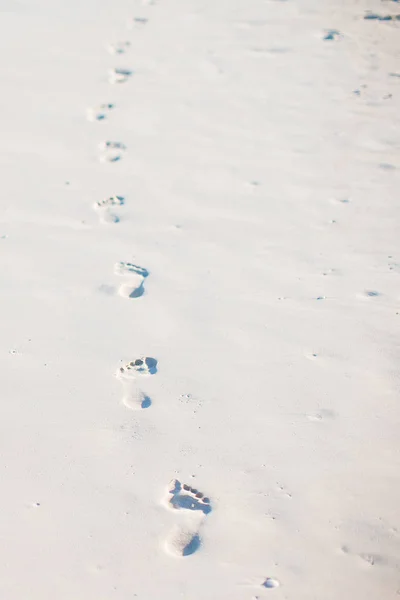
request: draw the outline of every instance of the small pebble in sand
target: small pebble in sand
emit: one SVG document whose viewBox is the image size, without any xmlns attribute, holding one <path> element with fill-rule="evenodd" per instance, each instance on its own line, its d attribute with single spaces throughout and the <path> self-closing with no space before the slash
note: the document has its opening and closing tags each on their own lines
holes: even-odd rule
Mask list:
<svg viewBox="0 0 400 600">
<path fill-rule="evenodd" d="M 279 587 L 280 584 L 278 580 L 273 578 L 268 577 L 266 579 L 262 585 L 262 586 L 266 588 L 271 589 Z"/>
</svg>

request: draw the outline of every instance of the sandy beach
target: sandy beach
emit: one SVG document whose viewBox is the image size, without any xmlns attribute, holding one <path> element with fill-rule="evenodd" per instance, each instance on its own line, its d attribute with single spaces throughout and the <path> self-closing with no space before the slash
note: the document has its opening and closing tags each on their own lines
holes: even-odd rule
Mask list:
<svg viewBox="0 0 400 600">
<path fill-rule="evenodd" d="M 400 401 L 399 397 L 400 251 L 400 2 L 384 0 L 142 0 L 0 0 L 2 94 L 0 100 L 2 194 L 0 200 L 0 267 L 2 296 L 0 438 L 1 502 L 0 600 L 395 600 L 400 595 Z"/>
</svg>

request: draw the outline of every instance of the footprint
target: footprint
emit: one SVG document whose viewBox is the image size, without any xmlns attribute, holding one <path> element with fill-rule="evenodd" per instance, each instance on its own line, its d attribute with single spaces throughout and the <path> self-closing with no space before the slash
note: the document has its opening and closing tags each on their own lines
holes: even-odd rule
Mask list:
<svg viewBox="0 0 400 600">
<path fill-rule="evenodd" d="M 152 402 L 151 398 L 137 385 L 136 375 L 151 375 L 157 373 L 157 360 L 149 357 L 143 357 L 130 362 L 119 368 L 116 375 L 122 385 L 123 391 L 122 403 L 128 408 L 134 410 L 150 408 Z"/>
<path fill-rule="evenodd" d="M 400 20 L 400 15 L 380 15 L 376 13 L 370 12 L 366 12 L 368 13 L 364 15 L 364 20 L 370 20 L 387 21 L 391 21 Z"/>
<path fill-rule="evenodd" d="M 127 81 L 132 74 L 132 71 L 127 69 L 118 68 L 114 68 L 109 71 L 109 76 L 108 78 L 109 82 L 113 84 L 118 83 L 123 83 Z"/>
<path fill-rule="evenodd" d="M 368 299 L 377 298 L 381 296 L 381 294 L 379 291 L 375 290 L 365 290 L 361 293 L 359 293 L 358 292 L 357 297 L 364 300 Z"/>
<path fill-rule="evenodd" d="M 126 146 L 120 142 L 106 141 L 99 143 L 99 147 L 101 151 L 100 157 L 100 161 L 105 162 L 116 162 L 121 160 L 126 150 Z"/>
<path fill-rule="evenodd" d="M 115 195 L 108 198 L 98 201 L 94 204 L 94 208 L 99 215 L 100 221 L 106 223 L 115 223 L 119 222 L 119 217 L 112 212 L 113 207 L 118 206 L 124 205 L 124 197 Z"/>
<path fill-rule="evenodd" d="M 167 552 L 173 556 L 182 557 L 188 556 L 195 553 L 201 546 L 200 530 L 203 524 L 205 517 L 212 511 L 210 499 L 198 490 L 186 484 L 182 484 L 174 478 L 169 485 L 165 502 L 167 508 L 174 510 L 182 511 L 182 521 L 179 525 L 175 525 L 165 540 L 165 547 Z"/>
<path fill-rule="evenodd" d="M 120 276 L 129 277 L 129 280 L 121 285 L 118 293 L 125 298 L 136 298 L 141 297 L 144 293 L 144 283 L 149 274 L 149 272 L 144 268 L 128 262 L 118 262 L 114 268 L 114 273 Z"/>
<path fill-rule="evenodd" d="M 325 41 L 332 41 L 337 39 L 342 36 L 341 35 L 339 31 L 334 29 L 328 29 L 330 30 L 326 30 L 325 33 L 322 38 Z"/>
<path fill-rule="evenodd" d="M 134 17 L 129 20 L 127 24 L 128 29 L 132 29 L 141 27 L 147 24 L 148 23 L 148 19 L 143 17 Z"/>
<path fill-rule="evenodd" d="M 109 44 L 108 46 L 108 50 L 110 54 L 123 54 L 129 49 L 130 45 L 131 45 L 129 41 L 121 41 L 123 42 L 118 42 L 113 44 Z"/>
<path fill-rule="evenodd" d="M 366 290 L 365 295 L 368 297 L 376 297 L 380 295 L 378 291 L 372 290 Z"/>
<path fill-rule="evenodd" d="M 110 103 L 105 103 L 95 107 L 89 107 L 87 110 L 87 119 L 92 122 L 97 121 L 106 120 L 108 112 L 114 108 L 114 105 Z"/>
<path fill-rule="evenodd" d="M 137 375 L 145 376 L 154 375 L 157 371 L 157 360 L 151 357 L 141 357 L 127 363 L 118 369 L 116 375 L 119 379 L 124 380 L 135 380 Z"/>
<path fill-rule="evenodd" d="M 126 146 L 123 143 L 119 142 L 107 141 L 101 142 L 100 149 L 104 150 L 115 149 L 122 150 L 126 150 Z"/>
</svg>

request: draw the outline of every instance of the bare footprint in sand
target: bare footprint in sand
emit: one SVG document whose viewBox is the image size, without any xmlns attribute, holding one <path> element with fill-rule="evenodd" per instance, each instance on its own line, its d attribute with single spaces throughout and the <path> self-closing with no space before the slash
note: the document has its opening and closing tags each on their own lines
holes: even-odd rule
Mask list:
<svg viewBox="0 0 400 600">
<path fill-rule="evenodd" d="M 113 84 L 126 82 L 131 76 L 133 74 L 131 70 L 120 68 L 114 68 L 109 71 L 109 73 L 108 78 L 109 82 Z"/>
<path fill-rule="evenodd" d="M 108 44 L 107 48 L 110 54 L 123 54 L 129 50 L 130 45 L 131 45 L 129 41 L 123 41 L 121 42 L 114 43 L 112 44 Z"/>
<path fill-rule="evenodd" d="M 367 11 L 367 13 L 363 16 L 364 20 L 368 20 L 387 21 L 393 21 L 400 20 L 400 14 L 394 15 L 387 15 L 389 14 L 383 15 L 379 14 L 371 12 L 372 11 Z M 394 0 L 392 1 L 396 2 L 399 0 Z"/>
<path fill-rule="evenodd" d="M 99 144 L 100 154 L 100 162 L 116 162 L 122 159 L 126 150 L 126 146 L 121 142 L 109 141 L 104 141 Z"/>
<path fill-rule="evenodd" d="M 177 557 L 184 557 L 195 553 L 201 547 L 201 542 L 200 531 L 206 517 L 212 511 L 210 500 L 200 491 L 186 484 L 182 484 L 178 480 L 174 479 L 169 484 L 166 497 L 164 503 L 168 509 L 179 511 L 181 514 L 181 522 L 175 525 L 165 541 L 165 548 L 168 553 Z"/>
<path fill-rule="evenodd" d="M 124 205 L 124 197 L 115 195 L 96 202 L 93 207 L 99 216 L 100 222 L 105 223 L 115 223 L 119 222 L 119 217 L 113 212 L 113 208 Z"/>
<path fill-rule="evenodd" d="M 113 109 L 114 105 L 110 103 L 104 103 L 94 107 L 89 107 L 87 110 L 87 119 L 92 122 L 105 120 L 107 118 L 109 111 Z"/>
<path fill-rule="evenodd" d="M 139 386 L 137 382 L 138 376 L 154 375 L 157 371 L 157 360 L 150 357 L 141 357 L 124 365 L 118 369 L 116 376 L 122 384 L 123 392 L 122 402 L 127 407 L 134 410 L 147 408 L 151 406 L 152 402 L 150 398 Z"/>
<path fill-rule="evenodd" d="M 127 28 L 130 29 L 135 29 L 140 28 L 142 27 L 148 23 L 148 19 L 143 17 L 132 17 L 127 23 Z"/>
<path fill-rule="evenodd" d="M 136 298 L 141 297 L 144 293 L 144 283 L 149 274 L 149 272 L 144 268 L 128 262 L 118 262 L 114 268 L 114 273 L 117 275 L 122 276 L 127 280 L 119 287 L 118 293 L 125 298 Z"/>
<path fill-rule="evenodd" d="M 341 37 L 341 33 L 338 30 L 334 29 L 327 29 L 329 30 L 325 30 L 325 32 L 323 35 L 322 39 L 325 41 L 333 41 L 338 39 Z"/>
</svg>

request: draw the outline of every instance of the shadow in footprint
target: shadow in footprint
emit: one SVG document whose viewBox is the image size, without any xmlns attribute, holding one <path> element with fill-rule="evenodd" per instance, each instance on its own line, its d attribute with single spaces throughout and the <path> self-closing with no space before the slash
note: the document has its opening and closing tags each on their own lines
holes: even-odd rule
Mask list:
<svg viewBox="0 0 400 600">
<path fill-rule="evenodd" d="M 137 298 L 141 297 L 144 293 L 144 281 L 142 281 L 138 287 L 134 289 L 130 292 L 128 297 L 131 298 Z"/>
<path fill-rule="evenodd" d="M 133 390 L 125 395 L 122 401 L 124 405 L 128 408 L 132 410 L 145 409 L 149 408 L 152 404 L 150 397 L 145 394 L 140 390 Z"/>
<path fill-rule="evenodd" d="M 141 408 L 144 409 L 145 409 L 149 408 L 152 404 L 151 398 L 147 396 L 146 395 L 141 404 Z"/>
<path fill-rule="evenodd" d="M 147 371 L 151 374 L 155 374 L 157 371 L 157 360 L 153 358 L 149 357 L 146 357 L 145 360 L 145 364 L 147 368 Z"/>
<path fill-rule="evenodd" d="M 144 284 L 145 280 L 149 275 L 149 271 L 146 269 L 137 265 L 127 262 L 120 262 L 115 265 L 114 270 L 115 274 L 126 278 L 133 277 L 133 281 L 129 280 L 121 285 L 119 291 L 120 295 L 126 298 L 139 298 L 145 293 Z"/>
<path fill-rule="evenodd" d="M 182 556 L 189 556 L 193 554 L 199 549 L 201 545 L 201 541 L 199 536 L 197 533 L 183 549 L 182 554 Z"/>
<path fill-rule="evenodd" d="M 101 162 L 110 162 L 114 163 L 120 161 L 122 157 L 118 154 L 115 154 L 113 151 L 112 153 L 106 154 L 100 157 Z"/>
</svg>

